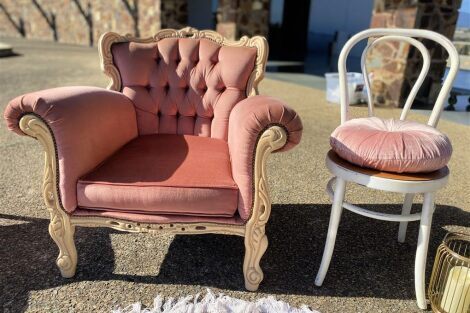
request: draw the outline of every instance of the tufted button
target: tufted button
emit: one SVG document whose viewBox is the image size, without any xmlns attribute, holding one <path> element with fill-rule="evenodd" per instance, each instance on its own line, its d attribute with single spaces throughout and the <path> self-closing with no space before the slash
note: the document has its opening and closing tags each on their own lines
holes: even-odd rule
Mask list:
<svg viewBox="0 0 470 313">
<path fill-rule="evenodd" d="M 189 86 L 185 86 L 187 87 L 184 87 L 184 91 L 187 93 L 189 91 L 190 87 Z"/>
<path fill-rule="evenodd" d="M 166 93 L 167 92 L 168 92 L 170 87 L 169 84 L 165 84 L 167 85 L 163 85 L 165 86 L 163 87 Z"/>
<path fill-rule="evenodd" d="M 151 91 L 150 90 L 152 87 L 150 85 L 146 85 L 145 88 L 147 91 Z"/>
</svg>

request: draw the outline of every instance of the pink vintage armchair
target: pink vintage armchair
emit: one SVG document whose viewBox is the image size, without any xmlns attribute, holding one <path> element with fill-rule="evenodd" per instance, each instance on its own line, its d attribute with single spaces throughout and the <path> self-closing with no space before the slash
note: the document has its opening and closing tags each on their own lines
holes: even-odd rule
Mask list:
<svg viewBox="0 0 470 313">
<path fill-rule="evenodd" d="M 107 32 L 100 39 L 101 68 L 111 79 L 108 90 L 94 87 L 65 87 L 34 92 L 18 97 L 10 102 L 5 112 L 8 128 L 17 133 L 37 138 L 44 147 L 46 160 L 43 196 L 51 217 L 49 231 L 60 250 L 57 263 L 63 277 L 73 277 L 76 271 L 77 255 L 73 237 L 75 226 L 106 227 L 133 232 L 167 232 L 185 234 L 218 233 L 244 237 L 246 250 L 243 267 L 246 289 L 255 291 L 264 277 L 259 263 L 268 245 L 265 229 L 271 208 L 266 179 L 266 161 L 270 152 L 288 150 L 300 142 L 303 124 L 297 114 L 280 100 L 257 95 L 257 86 L 263 76 L 268 52 L 267 42 L 264 37 L 242 38 L 238 41 L 230 41 L 215 32 L 186 28 L 181 30 L 161 30 L 153 38 L 139 39 Z"/>
</svg>

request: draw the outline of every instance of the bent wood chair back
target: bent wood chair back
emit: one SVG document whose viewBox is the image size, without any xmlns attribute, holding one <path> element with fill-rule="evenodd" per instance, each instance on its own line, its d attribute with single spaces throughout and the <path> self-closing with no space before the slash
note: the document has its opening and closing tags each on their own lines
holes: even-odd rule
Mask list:
<svg viewBox="0 0 470 313">
<path fill-rule="evenodd" d="M 347 41 L 340 54 L 338 62 L 339 81 L 340 87 L 341 119 L 341 125 L 349 119 L 348 110 L 349 104 L 346 61 L 351 49 L 362 40 L 369 39 L 369 41 L 361 56 L 361 67 L 368 99 L 368 113 L 369 117 L 374 116 L 374 106 L 373 99 L 370 87 L 370 81 L 365 61 L 368 52 L 377 45 L 386 41 L 403 41 L 413 46 L 419 50 L 423 58 L 423 65 L 421 71 L 408 96 L 402 110 L 400 120 L 405 120 L 419 90 L 423 83 L 430 68 L 431 58 L 428 50 L 423 43 L 414 38 L 429 39 L 441 45 L 447 52 L 449 56 L 450 69 L 443 83 L 427 124 L 432 127 L 436 127 L 444 106 L 444 104 L 449 94 L 459 68 L 459 57 L 456 49 L 450 40 L 444 36 L 433 31 L 418 29 L 389 29 L 378 28 L 374 29 L 368 29 L 360 32 Z"/>
</svg>

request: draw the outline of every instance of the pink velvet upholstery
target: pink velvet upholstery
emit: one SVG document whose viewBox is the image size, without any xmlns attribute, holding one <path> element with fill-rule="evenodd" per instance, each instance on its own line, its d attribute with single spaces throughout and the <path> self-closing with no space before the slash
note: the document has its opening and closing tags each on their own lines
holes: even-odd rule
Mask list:
<svg viewBox="0 0 470 313">
<path fill-rule="evenodd" d="M 34 92 L 16 98 L 11 101 L 4 112 L 4 116 L 9 129 L 19 134 L 23 134 L 19 127 L 19 120 L 24 114 L 33 113 L 41 117 L 51 129 L 54 137 L 57 151 L 59 170 L 60 197 L 64 209 L 71 212 L 77 208 L 76 185 L 79 177 L 87 173 L 115 152 L 130 140 L 137 136 L 137 130 L 134 106 L 131 101 L 120 93 L 94 87 L 63 87 Z"/>
<path fill-rule="evenodd" d="M 350 120 L 338 127 L 331 135 L 330 142 L 332 149 L 343 159 L 360 166 L 385 171 L 401 173 L 406 172 L 413 173 L 434 171 L 446 166 L 450 159 L 452 152 L 452 147 L 449 138 L 433 127 L 411 121 L 403 121 L 391 119 L 385 120 L 375 117 L 359 118 Z"/>
<path fill-rule="evenodd" d="M 285 151 L 290 149 L 300 142 L 302 131 L 302 124 L 300 118 L 297 113 L 280 100 L 265 96 L 254 96 L 246 99 L 237 104 L 230 116 L 228 141 L 232 165 L 233 178 L 238 186 L 240 193 L 238 204 L 239 213 L 242 219 L 247 220 L 250 216 L 253 203 L 253 164 L 257 141 L 262 132 L 269 126 L 278 125 L 284 128 L 287 132 L 288 140 L 285 146 L 278 151 Z"/>
<path fill-rule="evenodd" d="M 154 43 L 115 43 L 112 48 L 113 60 L 120 72 L 123 87 L 122 92 L 130 98 L 136 106 L 137 122 L 140 135 L 151 134 L 190 134 L 227 140 L 229 115 L 232 109 L 238 102 L 246 97 L 246 86 L 256 58 L 256 48 L 222 46 L 208 39 L 174 38 L 167 38 Z"/>
<path fill-rule="evenodd" d="M 257 54 L 256 48 L 222 46 L 208 39 L 167 38 L 155 43 L 117 43 L 112 46 L 113 61 L 120 72 L 123 92 L 115 92 L 93 87 L 64 87 L 36 92 L 16 98 L 8 106 L 5 112 L 8 127 L 21 135 L 18 123 L 22 115 L 30 112 L 40 116 L 51 129 L 57 146 L 60 199 L 64 209 L 70 212 L 97 212 L 101 214 L 123 214 L 133 218 L 142 215 L 198 216 L 202 218 L 219 218 L 248 220 L 253 204 L 253 162 L 258 138 L 268 126 L 279 125 L 288 132 L 288 142 L 281 150 L 288 150 L 300 142 L 302 126 L 299 116 L 281 101 L 265 96 L 246 97 L 247 84 L 254 67 Z"/>
<path fill-rule="evenodd" d="M 224 140 L 188 135 L 177 135 L 161 134 L 140 136 L 129 143 L 107 160 L 98 168 L 81 178 L 77 186 L 78 205 L 85 208 L 100 209 L 111 211 L 158 214 L 166 214 L 231 217 L 237 211 L 238 189 L 232 178 L 229 154 L 227 144 Z"/>
</svg>

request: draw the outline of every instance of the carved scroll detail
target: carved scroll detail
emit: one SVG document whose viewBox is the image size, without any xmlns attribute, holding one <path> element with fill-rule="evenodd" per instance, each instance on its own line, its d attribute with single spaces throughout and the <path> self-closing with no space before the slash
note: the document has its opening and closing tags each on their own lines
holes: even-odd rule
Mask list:
<svg viewBox="0 0 470 313">
<path fill-rule="evenodd" d="M 231 235 L 244 236 L 245 230 L 244 225 L 217 224 L 218 223 L 178 223 L 160 224 L 140 223 L 103 217 L 87 216 L 77 216 L 71 218 L 71 221 L 74 226 L 92 227 L 107 227 L 122 231 L 154 234 L 159 233 L 186 234 L 202 234 L 213 233 Z"/>
<path fill-rule="evenodd" d="M 250 96 L 258 94 L 258 84 L 263 79 L 268 55 L 268 46 L 266 38 L 259 36 L 255 36 L 250 38 L 246 36 L 241 37 L 238 41 L 229 40 L 217 32 L 210 30 L 199 30 L 189 27 L 187 27 L 179 30 L 171 29 L 164 29 L 156 33 L 153 37 L 143 38 L 137 38 L 129 34 L 125 35 L 121 35 L 111 32 L 107 32 L 100 37 L 99 44 L 99 51 L 102 70 L 111 80 L 106 88 L 117 91 L 121 91 L 122 85 L 120 75 L 118 70 L 114 64 L 112 55 L 111 48 L 114 43 L 125 42 L 134 42 L 145 43 L 156 42 L 165 38 L 204 38 L 213 41 L 222 46 L 241 47 L 252 47 L 257 49 L 257 56 L 254 68 L 250 76 L 247 84 L 246 95 Z"/>
<path fill-rule="evenodd" d="M 271 211 L 271 202 L 268 189 L 266 167 L 268 156 L 274 151 L 283 147 L 287 140 L 287 135 L 284 129 L 278 126 L 273 126 L 264 131 L 259 140 L 257 145 L 255 157 L 254 176 L 255 185 L 254 202 L 252 214 L 249 220 L 245 226 L 245 256 L 243 268 L 245 279 L 245 288 L 251 291 L 256 291 L 260 283 L 263 279 L 263 273 L 260 267 L 259 263 L 268 246 L 268 240 L 265 231 L 265 226 L 269 218 Z"/>
<path fill-rule="evenodd" d="M 57 175 L 56 152 L 53 138 L 48 128 L 42 120 L 35 115 L 29 114 L 21 118 L 19 124 L 21 130 L 26 134 L 37 139 L 43 146 L 45 153 L 44 179 L 42 188 L 43 198 L 50 215 L 49 233 L 59 248 L 59 255 L 57 258 L 56 263 L 60 270 L 63 277 L 72 277 L 75 273 L 77 262 L 77 254 L 73 239 L 74 233 L 74 227 L 70 222 L 69 215 L 62 209 L 59 198 L 57 187 Z"/>
</svg>

